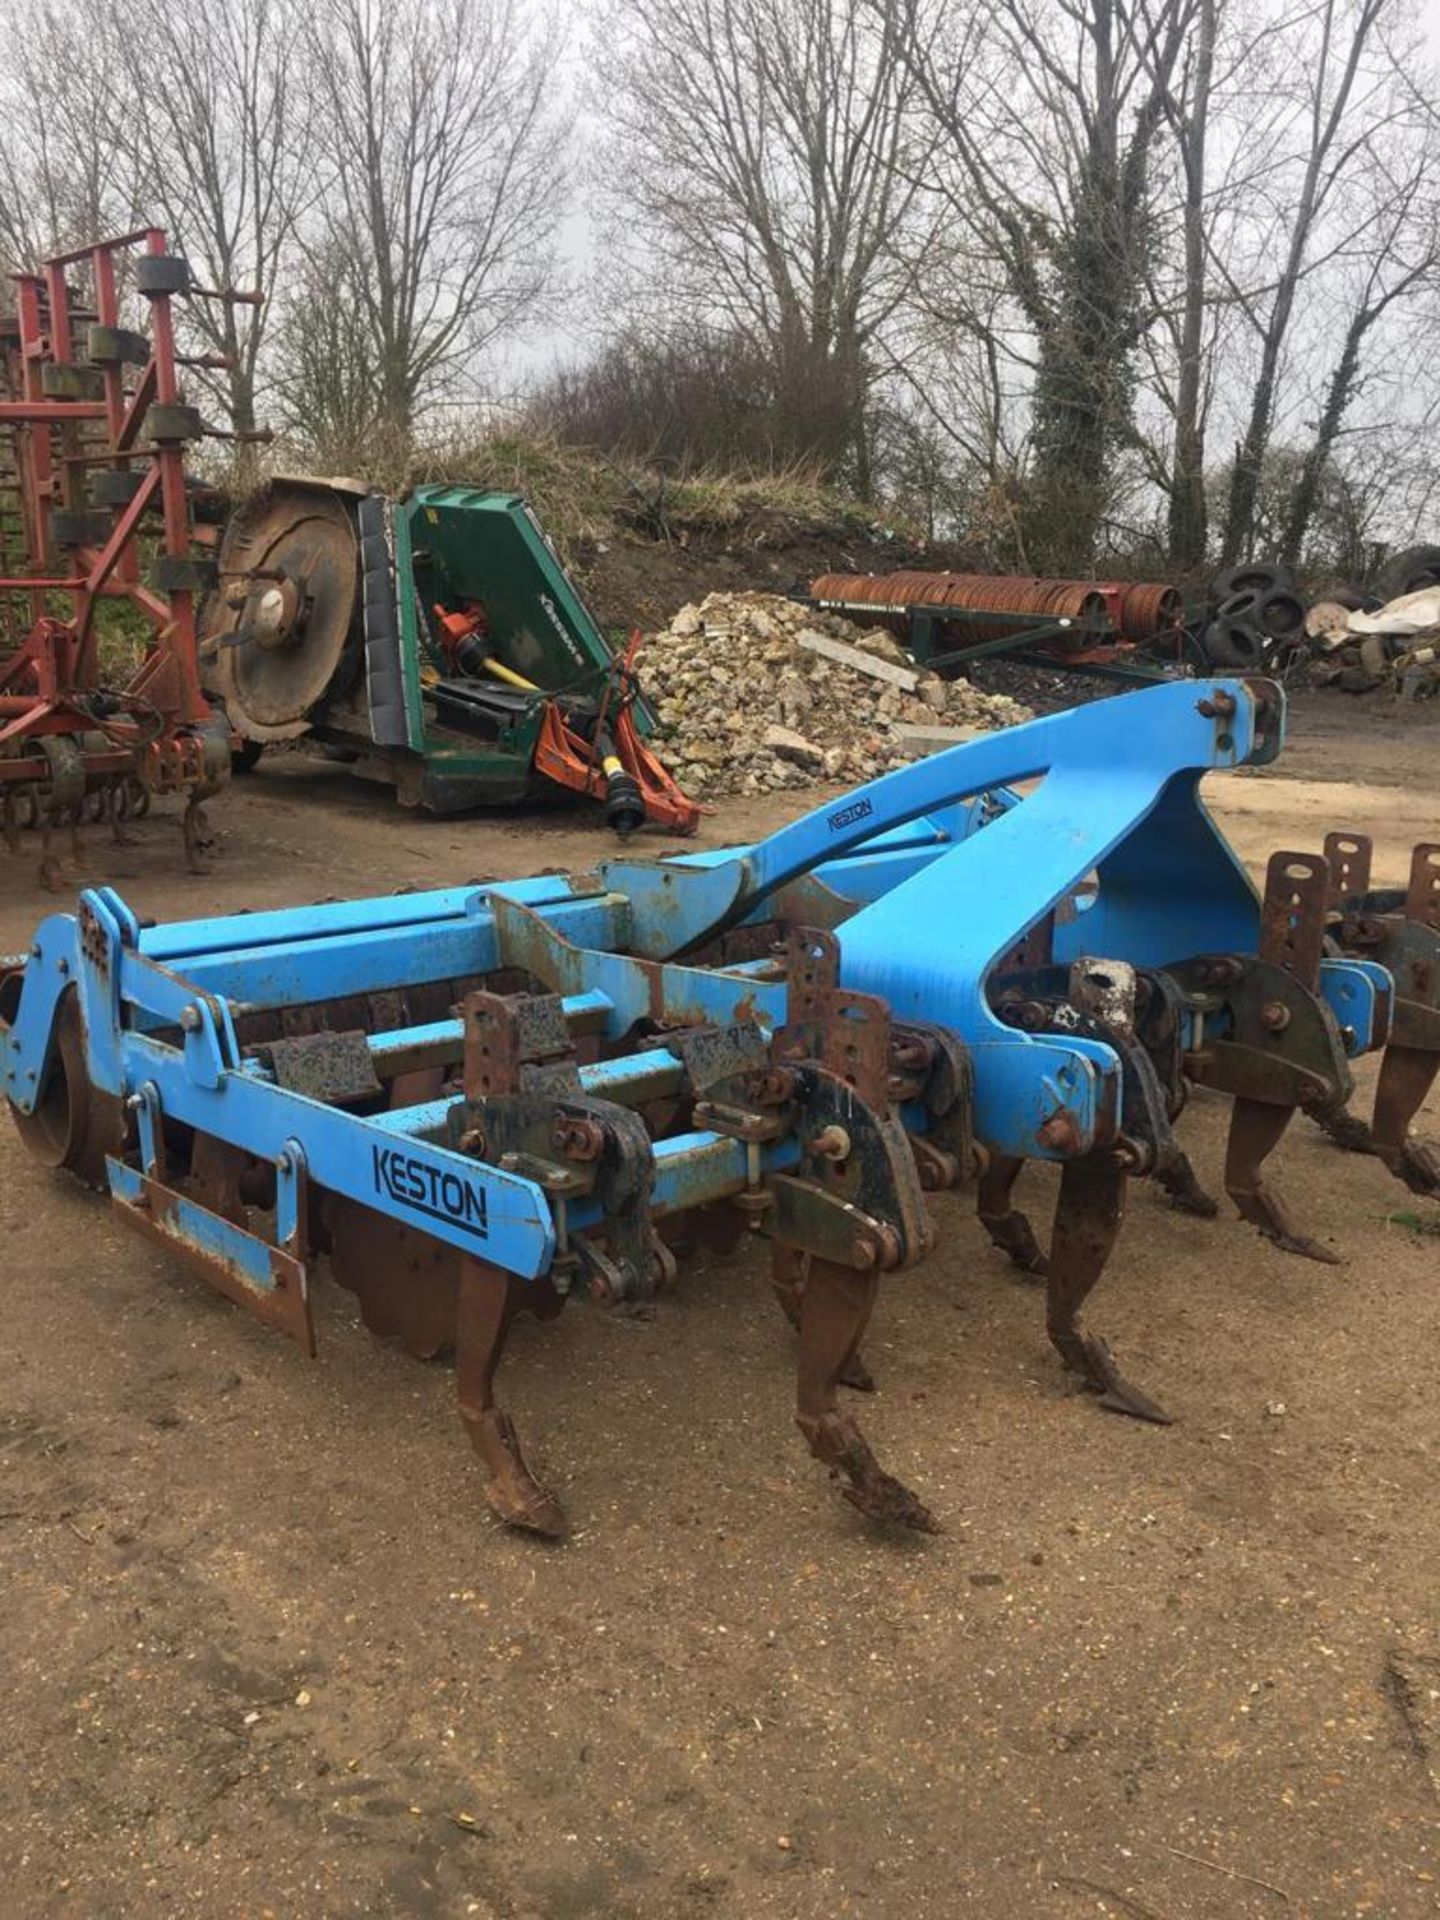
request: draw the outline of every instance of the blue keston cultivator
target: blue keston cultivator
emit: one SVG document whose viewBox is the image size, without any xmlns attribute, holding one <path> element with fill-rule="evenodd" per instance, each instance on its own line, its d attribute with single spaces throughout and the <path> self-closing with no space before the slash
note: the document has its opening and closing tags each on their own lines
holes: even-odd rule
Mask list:
<svg viewBox="0 0 1440 1920">
<path fill-rule="evenodd" d="M 1269 761 L 1282 744 L 1283 695 L 1267 682 L 1173 683 L 994 734 L 888 775 L 744 850 L 604 864 L 599 871 L 149 927 L 103 887 L 48 921 L 0 981 L 0 1082 L 35 1157 L 107 1187 L 120 1215 L 313 1352 L 311 1288 L 320 1263 L 357 1297 L 366 1324 L 422 1355 L 456 1352 L 461 1415 L 485 1467 L 487 1500 L 504 1520 L 550 1534 L 563 1527 L 560 1505 L 530 1472 L 493 1380 L 515 1314 L 552 1315 L 577 1292 L 607 1303 L 644 1301 L 670 1286 L 685 1245 L 769 1241 L 777 1297 L 797 1332 L 797 1422 L 812 1451 L 866 1516 L 931 1529 L 920 1498 L 882 1469 L 836 1389 L 869 1384 L 859 1347 L 883 1276 L 918 1267 L 938 1242 L 930 1196 L 977 1176 L 979 1218 L 998 1248 L 1044 1280 L 1048 1334 L 1063 1361 L 1107 1408 L 1164 1421 L 1080 1315 L 1117 1238 L 1128 1180 L 1151 1176 L 1194 1213 L 1216 1212 L 1171 1130 L 1192 1085 L 1233 1098 L 1223 1184 L 1241 1215 L 1281 1248 L 1326 1260 L 1268 1183 L 1265 1162 L 1297 1108 L 1373 1151 L 1421 1192 L 1440 1188 L 1435 1154 L 1407 1134 L 1440 1061 L 1440 846 L 1418 849 L 1408 894 L 1370 892 L 1363 843 L 1342 835 L 1324 855 L 1277 853 L 1261 899 L 1198 798 L 1205 771 Z M 1027 1158 L 1063 1165 L 1048 1252 L 1011 1199 Z M 1353 1056 L 1387 1047 L 1371 1127 L 1346 1116 Z"/>
</svg>

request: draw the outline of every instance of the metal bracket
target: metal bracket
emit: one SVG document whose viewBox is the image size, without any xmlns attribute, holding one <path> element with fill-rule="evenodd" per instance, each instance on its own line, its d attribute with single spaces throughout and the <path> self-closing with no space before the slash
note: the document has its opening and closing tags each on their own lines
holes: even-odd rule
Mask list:
<svg viewBox="0 0 1440 1920">
<path fill-rule="evenodd" d="M 321 1031 L 310 1035 L 279 1039 L 256 1046 L 255 1057 L 270 1070 L 277 1085 L 329 1105 L 343 1106 L 378 1096 L 382 1090 L 366 1034 L 360 1030 L 340 1032 Z"/>
<path fill-rule="evenodd" d="M 1258 952 L 1262 960 L 1282 968 L 1311 992 L 1318 990 L 1325 935 L 1325 918 L 1331 885 L 1331 869 L 1327 858 L 1311 854 L 1281 851 L 1272 855 L 1267 865 L 1266 884 L 1262 904 Z"/>
</svg>

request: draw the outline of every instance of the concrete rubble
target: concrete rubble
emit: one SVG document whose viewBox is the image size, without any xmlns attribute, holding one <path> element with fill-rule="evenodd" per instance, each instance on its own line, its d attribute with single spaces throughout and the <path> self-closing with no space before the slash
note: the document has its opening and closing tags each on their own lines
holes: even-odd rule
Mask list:
<svg viewBox="0 0 1440 1920">
<path fill-rule="evenodd" d="M 664 631 L 648 636 L 638 659 L 641 680 L 658 722 L 657 745 L 680 783 L 696 797 L 751 794 L 823 783 L 858 783 L 899 766 L 932 749 L 938 729 L 994 730 L 1029 720 L 1032 712 L 1014 700 L 926 672 L 884 628 L 866 630 L 779 595 L 722 592 L 682 608 Z M 871 664 L 868 670 L 846 659 L 859 651 Z"/>
</svg>

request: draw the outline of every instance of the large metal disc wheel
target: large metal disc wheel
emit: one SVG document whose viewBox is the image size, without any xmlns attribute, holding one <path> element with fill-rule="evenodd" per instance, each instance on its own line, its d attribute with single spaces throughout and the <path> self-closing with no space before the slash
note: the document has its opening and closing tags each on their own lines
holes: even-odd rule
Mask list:
<svg viewBox="0 0 1440 1920">
<path fill-rule="evenodd" d="M 33 1111 L 28 1114 L 6 1101 L 22 1142 L 32 1157 L 44 1166 L 71 1172 L 86 1184 L 97 1188 L 106 1185 L 105 1155 L 121 1151 L 125 1133 L 123 1107 L 117 1098 L 97 1091 L 88 1074 L 78 1003 L 73 988 L 60 1002 L 49 1064 Z"/>
<path fill-rule="evenodd" d="M 220 569 L 227 593 L 215 597 L 202 639 L 207 689 L 222 701 L 231 724 L 247 739 L 264 743 L 302 736 L 325 697 L 342 692 L 359 663 L 358 604 L 358 548 L 352 509 L 347 497 L 323 487 L 278 481 L 256 496 L 232 519 L 221 548 Z"/>
</svg>

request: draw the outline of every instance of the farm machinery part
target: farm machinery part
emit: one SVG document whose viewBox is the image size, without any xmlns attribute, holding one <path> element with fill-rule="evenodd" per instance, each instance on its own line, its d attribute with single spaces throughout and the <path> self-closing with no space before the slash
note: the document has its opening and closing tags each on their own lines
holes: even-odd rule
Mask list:
<svg viewBox="0 0 1440 1920">
<path fill-rule="evenodd" d="M 578 793 L 602 804 L 609 825 L 625 836 L 648 820 L 682 835 L 693 832 L 700 816 L 645 743 L 651 724 L 634 676 L 637 636 L 617 659 L 527 505 L 517 496 L 452 486 L 426 486 L 394 501 L 346 481 L 277 478 L 230 521 L 219 558 L 224 591 L 215 597 L 202 637 L 203 683 L 245 742 L 250 763 L 272 742 L 307 737 L 362 775 L 393 786 L 401 802 L 443 813 Z"/>
<path fill-rule="evenodd" d="M 1413 850 L 1408 886 L 1400 890 L 1373 890 L 1370 885 L 1373 847 L 1366 835 L 1333 832 L 1324 843 L 1330 878 L 1327 936 L 1333 950 L 1375 961 L 1387 970 L 1395 983 L 1391 1031 L 1381 1060 L 1371 1122 L 1367 1123 L 1342 1108 L 1322 1117 L 1322 1124 L 1342 1146 L 1376 1154 L 1401 1181 L 1417 1193 L 1440 1197 L 1440 1147 L 1412 1135 L 1410 1129 L 1440 1071 L 1440 843 L 1419 843 Z"/>
<path fill-rule="evenodd" d="M 107 1185 L 118 1214 L 313 1351 L 311 1284 L 319 1260 L 357 1296 L 366 1324 L 423 1355 L 456 1349 L 460 1409 L 500 1517 L 543 1533 L 560 1529 L 559 1503 L 530 1468 L 494 1384 L 508 1326 L 518 1312 L 552 1315 L 579 1292 L 603 1302 L 644 1301 L 670 1286 L 685 1244 L 768 1240 L 777 1297 L 797 1332 L 796 1418 L 807 1443 L 864 1515 L 925 1530 L 935 1524 L 921 1500 L 880 1466 L 837 1389 L 868 1382 L 859 1348 L 883 1277 L 915 1268 L 936 1244 L 928 1200 L 981 1166 L 980 1212 L 994 1239 L 1025 1268 L 1045 1270 L 1047 1333 L 1065 1364 L 1109 1408 L 1163 1421 L 1081 1315 L 1119 1232 L 1129 1178 L 1152 1174 L 1199 1212 L 1210 1207 L 1171 1130 L 1194 1080 L 1234 1097 L 1225 1182 L 1241 1213 L 1283 1248 L 1318 1253 L 1265 1182 L 1263 1165 L 1295 1109 L 1327 1113 L 1349 1094 L 1348 1058 L 1385 1042 L 1391 977 L 1377 962 L 1324 954 L 1324 863 L 1278 854 L 1263 904 L 1198 799 L 1205 771 L 1268 760 L 1280 747 L 1284 698 L 1266 682 L 1167 684 L 989 736 L 884 776 L 744 850 L 601 863 L 601 871 L 147 928 L 103 888 L 41 925 L 29 955 L 0 982 L 0 1083 L 37 1158 Z M 1009 1196 L 1027 1158 L 1063 1167 L 1048 1257 Z"/>
<path fill-rule="evenodd" d="M 878 621 L 897 634 L 918 661 L 941 673 L 962 672 L 981 659 L 1002 655 L 1030 664 L 1096 673 L 1122 681 L 1152 681 L 1164 660 L 1186 658 L 1186 613 L 1179 590 L 1163 583 L 1113 583 L 1015 576 L 903 571 L 885 575 L 826 574 L 812 581 L 808 597 L 816 605 L 854 620 Z"/>
<path fill-rule="evenodd" d="M 1005 656 L 1029 665 L 1097 675 L 1123 683 L 1144 683 L 1178 667 L 1211 671 L 1263 672 L 1277 650 L 1302 640 L 1305 612 L 1292 575 L 1282 566 L 1255 562 L 1219 574 L 1208 593 L 1188 594 L 1165 582 L 1119 582 L 905 571 L 882 575 L 823 575 L 812 582 L 808 597 L 817 605 L 855 619 L 878 620 L 899 636 L 916 658 L 938 672 L 962 672 L 986 657 Z"/>
<path fill-rule="evenodd" d="M 253 303 L 256 294 L 201 288 L 158 228 L 148 228 L 47 260 L 39 272 L 17 274 L 15 315 L 0 323 L 0 427 L 8 428 L 12 458 L 0 484 L 16 501 L 0 535 L 0 828 L 13 851 L 21 827 L 38 826 L 43 838 L 41 877 L 53 889 L 61 879 L 52 841 L 57 830 L 76 835 L 82 820 L 108 820 L 118 838 L 156 793 L 185 793 L 184 838 L 191 865 L 202 866 L 210 834 L 200 802 L 220 788 L 230 771 L 230 741 L 200 686 L 194 609 L 216 575 L 213 559 L 198 553 L 184 450 L 210 430 L 180 393 L 181 368 L 224 366 L 218 356 L 187 357 L 176 348 L 174 302 L 181 297 Z M 97 612 L 105 600 L 127 601 L 149 632 L 142 659 L 111 685 L 101 662 Z M 145 332 L 122 326 L 122 296 L 130 292 L 148 309 Z"/>
</svg>

